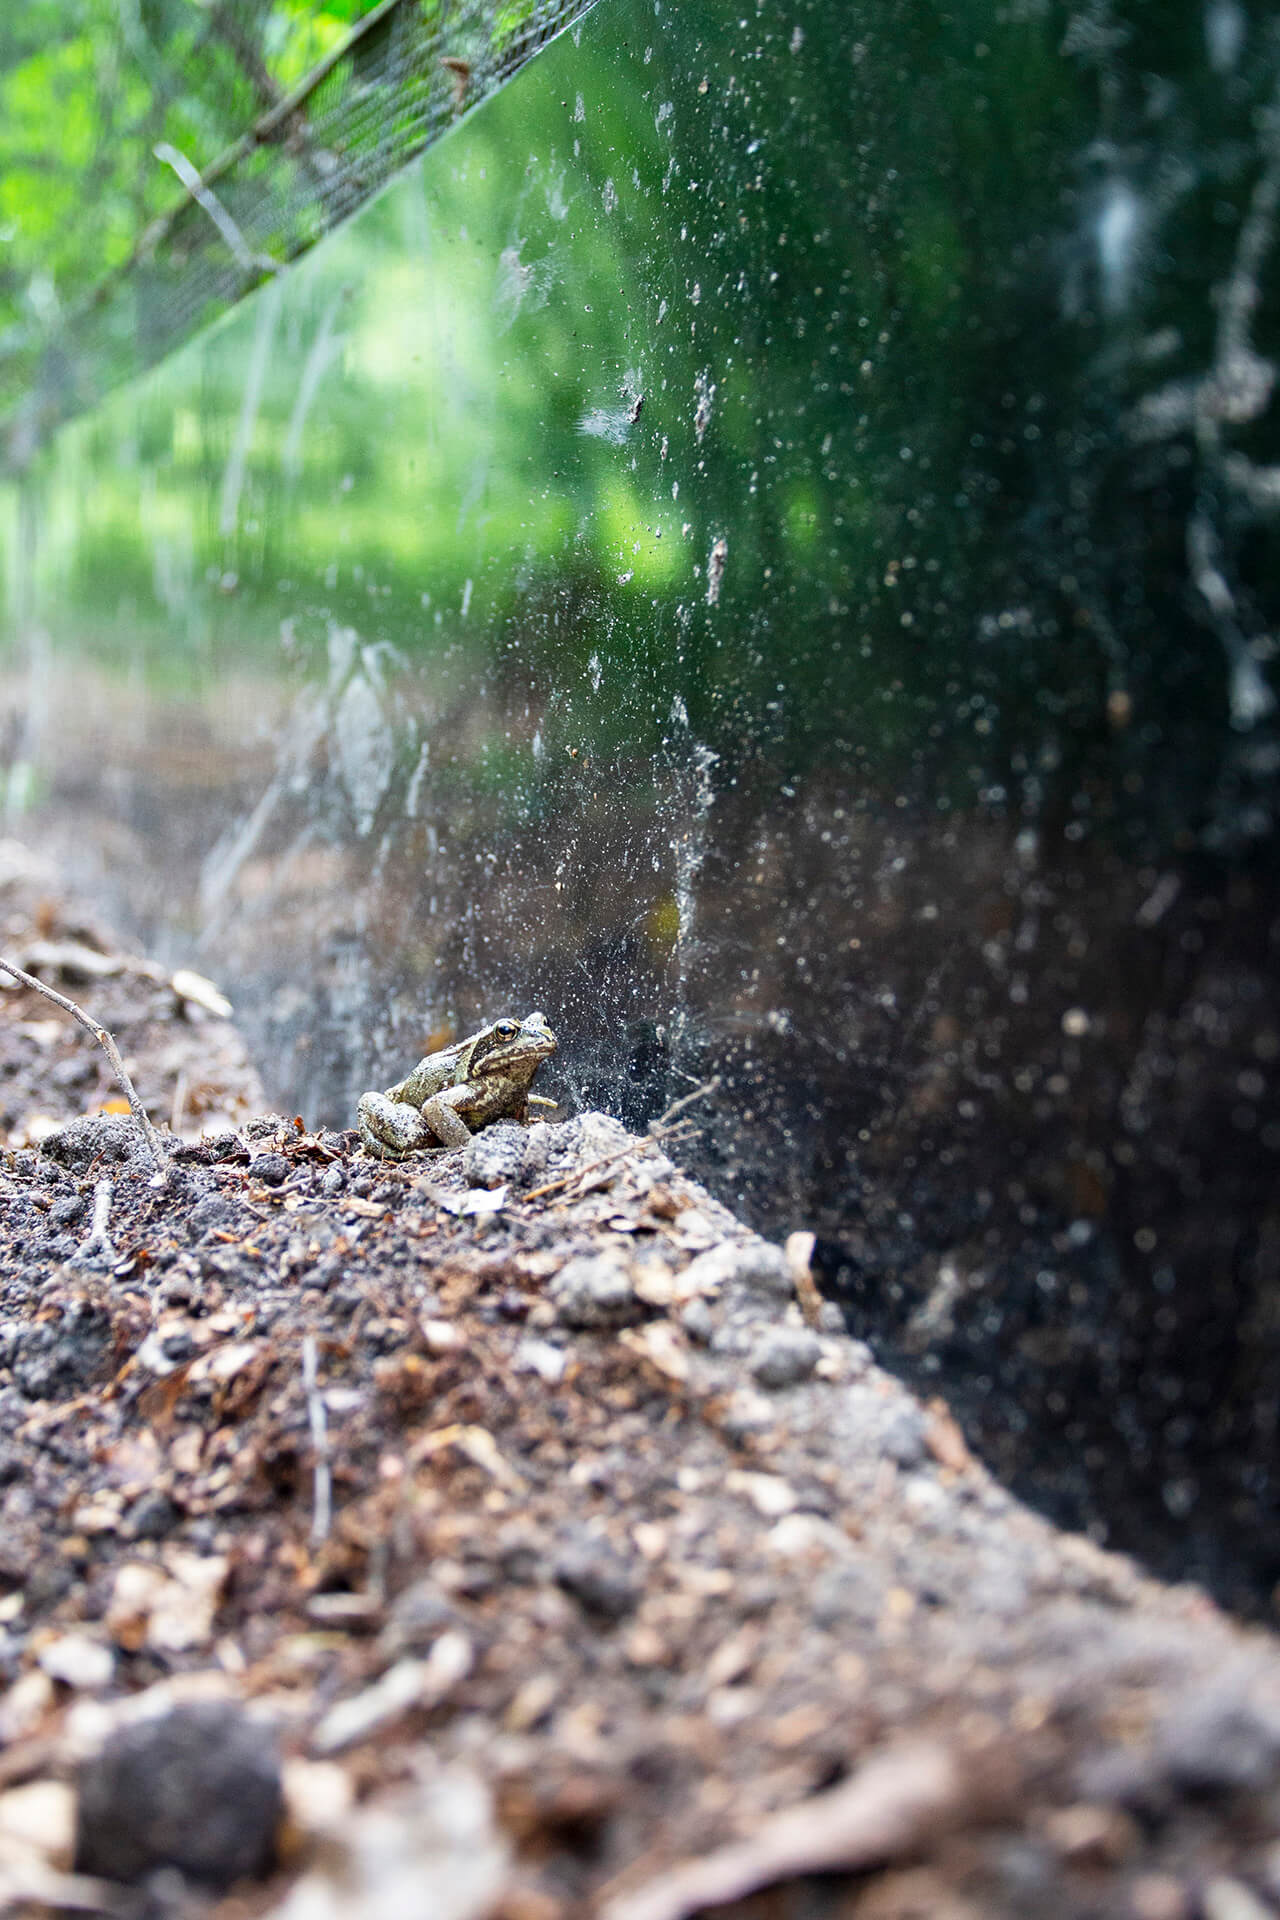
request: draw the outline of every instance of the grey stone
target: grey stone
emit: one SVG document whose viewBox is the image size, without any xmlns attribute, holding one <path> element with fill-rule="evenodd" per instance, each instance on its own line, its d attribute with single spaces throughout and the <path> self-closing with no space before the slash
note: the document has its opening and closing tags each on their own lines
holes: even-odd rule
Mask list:
<svg viewBox="0 0 1280 1920">
<path fill-rule="evenodd" d="M 166 1494 L 156 1489 L 152 1489 L 139 1496 L 126 1515 L 126 1529 L 129 1536 L 136 1539 L 162 1539 L 174 1528 L 178 1519 L 178 1510 Z"/>
<path fill-rule="evenodd" d="M 726 1240 L 698 1255 L 690 1264 L 683 1277 L 685 1286 L 706 1293 L 727 1291 L 773 1303 L 790 1299 L 793 1287 L 792 1278 L 782 1249 L 755 1237 L 744 1241 Z"/>
<path fill-rule="evenodd" d="M 680 1314 L 680 1323 L 691 1339 L 704 1346 L 709 1344 L 715 1331 L 715 1323 L 710 1309 L 706 1301 L 696 1297 L 685 1305 Z"/>
<path fill-rule="evenodd" d="M 1226 1673 L 1192 1692 L 1174 1706 L 1159 1729 L 1155 1753 L 1166 1777 L 1179 1788 L 1190 1793 L 1255 1791 L 1273 1782 L 1280 1767 L 1280 1700 L 1257 1691 L 1252 1673 L 1239 1671 Z"/>
<path fill-rule="evenodd" d="M 643 1312 L 625 1268 L 615 1256 L 604 1254 L 574 1258 L 550 1282 L 548 1295 L 562 1324 L 578 1328 L 597 1328 L 623 1325 L 641 1318 Z"/>
<path fill-rule="evenodd" d="M 290 1164 L 283 1154 L 276 1152 L 267 1152 L 253 1156 L 249 1165 L 249 1174 L 268 1186 L 280 1186 L 289 1178 Z"/>
<path fill-rule="evenodd" d="M 926 1459 L 925 1420 L 919 1409 L 910 1403 L 903 1403 L 889 1413 L 881 1431 L 881 1452 L 904 1468 L 914 1468 Z"/>
<path fill-rule="evenodd" d="M 519 1182 L 523 1171 L 526 1148 L 525 1129 L 516 1122 L 497 1122 L 481 1130 L 466 1145 L 463 1155 L 463 1178 L 466 1186 L 492 1189 Z"/>
<path fill-rule="evenodd" d="M 232 1199 L 219 1193 L 210 1193 L 195 1203 L 187 1217 L 187 1227 L 194 1239 L 211 1230 L 230 1229 L 237 1218 L 239 1209 Z"/>
<path fill-rule="evenodd" d="M 758 1340 L 750 1362 L 750 1370 L 757 1381 L 766 1388 L 779 1389 L 800 1383 L 811 1376 L 822 1354 L 821 1342 L 813 1332 L 806 1328 L 778 1326 L 770 1329 Z"/>
<path fill-rule="evenodd" d="M 554 1572 L 558 1584 L 573 1595 L 587 1611 L 611 1620 L 621 1619 L 634 1608 L 640 1596 L 640 1587 L 626 1561 L 606 1543 L 584 1535 L 571 1540 L 556 1557 Z"/>
<path fill-rule="evenodd" d="M 81 1392 L 107 1367 L 112 1347 L 111 1327 L 105 1310 L 88 1301 L 75 1301 L 63 1309 L 58 1320 L 8 1325 L 8 1359 L 16 1387 L 30 1399 L 54 1400 Z"/>
</svg>

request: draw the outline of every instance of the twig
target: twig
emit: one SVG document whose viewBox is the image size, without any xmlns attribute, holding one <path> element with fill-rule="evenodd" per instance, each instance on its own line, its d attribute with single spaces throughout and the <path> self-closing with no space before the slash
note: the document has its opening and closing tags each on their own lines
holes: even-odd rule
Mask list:
<svg viewBox="0 0 1280 1920">
<path fill-rule="evenodd" d="M 632 1140 L 624 1147 L 594 1160 L 568 1174 L 532 1190 L 523 1197 L 527 1200 L 536 1199 L 569 1187 L 602 1169 L 626 1158 L 644 1152 L 649 1146 L 670 1140 L 686 1141 L 698 1137 L 700 1130 L 685 1121 L 677 1121 L 674 1125 L 666 1126 L 660 1121 L 652 1126 L 646 1136 Z"/>
<path fill-rule="evenodd" d="M 323 1399 L 317 1386 L 317 1350 L 314 1335 L 306 1335 L 302 1349 L 303 1377 L 311 1439 L 315 1456 L 313 1517 L 310 1537 L 315 1545 L 323 1543 L 329 1536 L 332 1510 L 332 1484 L 326 1414 Z"/>
<path fill-rule="evenodd" d="M 108 1234 L 108 1223 L 115 1185 L 110 1178 L 102 1177 L 95 1184 L 91 1231 L 74 1255 L 76 1262 L 85 1263 L 99 1256 L 110 1263 L 117 1259 L 116 1249 Z"/>
<path fill-rule="evenodd" d="M 722 1084 L 722 1076 L 716 1075 L 673 1103 L 649 1129 L 651 1135 L 655 1134 L 657 1129 L 665 1127 L 680 1113 L 692 1104 L 717 1092 Z"/>
<path fill-rule="evenodd" d="M 283 270 L 280 262 L 266 254 L 256 254 L 251 251 L 234 220 L 207 182 L 185 156 L 169 142 L 162 142 L 153 149 L 155 157 L 172 168 L 197 203 L 215 226 L 243 271 L 250 274 L 263 271 L 277 274 Z"/>
<path fill-rule="evenodd" d="M 0 956 L 0 968 L 33 990 L 51 1000 L 74 1018 L 103 1048 L 128 1100 L 131 1111 L 143 1134 L 147 1146 L 158 1172 L 167 1173 L 167 1162 L 157 1134 L 132 1081 L 125 1068 L 117 1046 L 110 1034 L 74 1002 L 6 959 Z"/>
<path fill-rule="evenodd" d="M 821 1331 L 823 1325 L 822 1298 L 813 1276 L 811 1262 L 816 1243 L 816 1236 L 811 1232 L 800 1230 L 788 1235 L 784 1250 L 795 1293 L 805 1321 L 812 1329 Z"/>
</svg>

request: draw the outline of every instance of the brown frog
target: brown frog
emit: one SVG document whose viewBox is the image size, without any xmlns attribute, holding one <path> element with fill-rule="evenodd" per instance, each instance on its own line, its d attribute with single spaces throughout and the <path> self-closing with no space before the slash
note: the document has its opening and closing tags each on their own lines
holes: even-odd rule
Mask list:
<svg viewBox="0 0 1280 1920">
<path fill-rule="evenodd" d="M 375 1157 L 396 1160 L 431 1146 L 460 1147 L 479 1129 L 498 1119 L 526 1120 L 530 1103 L 553 1107 L 555 1103 L 530 1094 L 530 1083 L 540 1063 L 556 1050 L 557 1042 L 542 1013 L 533 1012 L 520 1021 L 506 1015 L 462 1041 L 424 1057 L 406 1078 L 381 1094 L 368 1091 L 358 1102 L 359 1129 L 365 1149 Z"/>
</svg>

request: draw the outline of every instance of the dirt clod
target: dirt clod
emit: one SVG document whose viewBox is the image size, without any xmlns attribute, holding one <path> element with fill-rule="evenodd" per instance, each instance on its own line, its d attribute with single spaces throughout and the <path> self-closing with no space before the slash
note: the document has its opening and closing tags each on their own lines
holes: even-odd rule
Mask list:
<svg viewBox="0 0 1280 1920">
<path fill-rule="evenodd" d="M 80 1774 L 75 1860 L 79 1872 L 133 1884 L 159 1868 L 172 1867 L 203 1886 L 219 1889 L 266 1873 L 273 1863 L 283 1802 L 279 1762 L 270 1730 L 231 1702 L 205 1702 L 176 1707 L 165 1715 L 120 1727 Z"/>
</svg>

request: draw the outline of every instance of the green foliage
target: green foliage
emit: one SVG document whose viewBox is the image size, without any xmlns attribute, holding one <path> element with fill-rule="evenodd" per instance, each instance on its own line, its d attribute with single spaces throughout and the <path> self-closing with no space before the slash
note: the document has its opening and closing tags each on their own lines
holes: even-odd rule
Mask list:
<svg viewBox="0 0 1280 1920">
<path fill-rule="evenodd" d="M 0 366 L 30 360 L 64 317 L 130 257 L 147 225 L 181 200 L 174 172 L 154 156 L 157 145 L 168 142 L 199 170 L 205 168 L 345 37 L 375 0 L 26 0 L 0 9 Z"/>
<path fill-rule="evenodd" d="M 289 663 L 323 677 L 332 627 L 388 647 L 441 706 L 494 692 L 486 725 L 458 729 L 451 751 L 469 756 L 468 779 L 508 791 L 505 688 L 532 702 L 547 750 L 540 782 L 569 776 L 575 749 L 644 770 L 677 711 L 729 766 L 747 714 L 758 741 L 787 761 L 853 751 L 898 768 L 919 744 L 919 700 L 935 698 L 974 616 L 967 581 L 990 572 L 990 518 L 954 507 L 955 481 L 972 461 L 973 399 L 1009 372 L 990 346 L 1007 328 L 1002 263 L 1019 224 L 1051 220 L 1063 182 L 1034 139 L 1024 159 L 995 109 L 973 131 L 954 96 L 961 59 L 939 61 L 927 7 L 901 9 L 919 37 L 912 80 L 872 62 L 851 81 L 843 19 L 810 4 L 802 68 L 783 35 L 746 95 L 730 47 L 731 0 L 704 0 L 703 17 L 619 60 L 615 42 L 596 30 L 549 56 L 291 272 L 128 391 L 62 433 L 49 468 L 46 525 L 75 527 L 65 554 L 45 543 L 46 600 L 104 655 L 179 679 L 215 660 L 273 672 L 287 621 Z M 1044 27 L 1003 34 L 997 100 L 1043 78 L 1054 44 Z M 857 126 L 878 126 L 882 152 L 874 172 L 860 158 Z M 723 589 L 710 594 L 707 567 L 717 540 L 728 541 Z M 263 376 L 245 416 L 247 369 L 261 358 Z"/>
<path fill-rule="evenodd" d="M 716 779 L 736 779 L 742 763 L 858 765 L 864 780 L 950 808 L 1007 785 L 991 768 L 1064 758 L 1073 735 L 1108 776 L 1115 742 L 1098 715 L 1112 672 L 1091 609 L 1108 605 L 1111 543 L 1086 530 L 1130 514 L 1122 557 L 1145 552 L 1146 493 L 1108 479 L 1108 426 L 1078 400 L 1103 367 L 1111 419 L 1122 421 L 1148 362 L 1124 335 L 1193 344 L 1211 303 L 1183 298 L 1172 254 L 1129 317 L 1090 308 L 1095 204 L 1078 168 L 1096 120 L 1093 73 L 1062 60 L 1060 23 L 1040 7 L 1012 8 L 995 32 L 986 0 L 884 0 L 856 27 L 832 0 L 798 0 L 791 20 L 762 15 L 744 43 L 735 0 L 700 0 L 650 36 L 651 0 L 616 0 L 545 55 L 303 261 L 69 429 L 30 467 L 43 545 L 21 561 L 55 643 L 194 690 L 226 671 L 304 674 L 327 686 L 333 634 L 353 633 L 450 723 L 432 773 L 460 764 L 509 793 L 510 743 L 536 727 L 540 748 L 514 804 L 597 763 L 645 771 L 681 727 L 718 756 Z M 1226 281 L 1235 238 L 1221 208 L 1252 190 L 1233 135 L 1204 188 L 1193 266 L 1202 281 Z M 1148 710 L 1212 683 L 1218 656 L 1198 642 L 1175 672 L 1152 671 Z M 75 37 L 26 54 L 28 87 L 75 86 Z M 493 50 L 526 19 L 523 0 L 483 17 Z M 1180 547 L 1162 623 L 1173 632 L 1186 587 Z M 200 98 L 173 101 L 198 158 Z M 121 60 L 114 88 L 140 85 L 141 62 Z M 191 30 L 187 0 L 155 18 Z M 310 31 L 334 31 L 332 8 L 308 14 Z M 1054 556 L 1068 528 L 1072 571 Z"/>
</svg>

